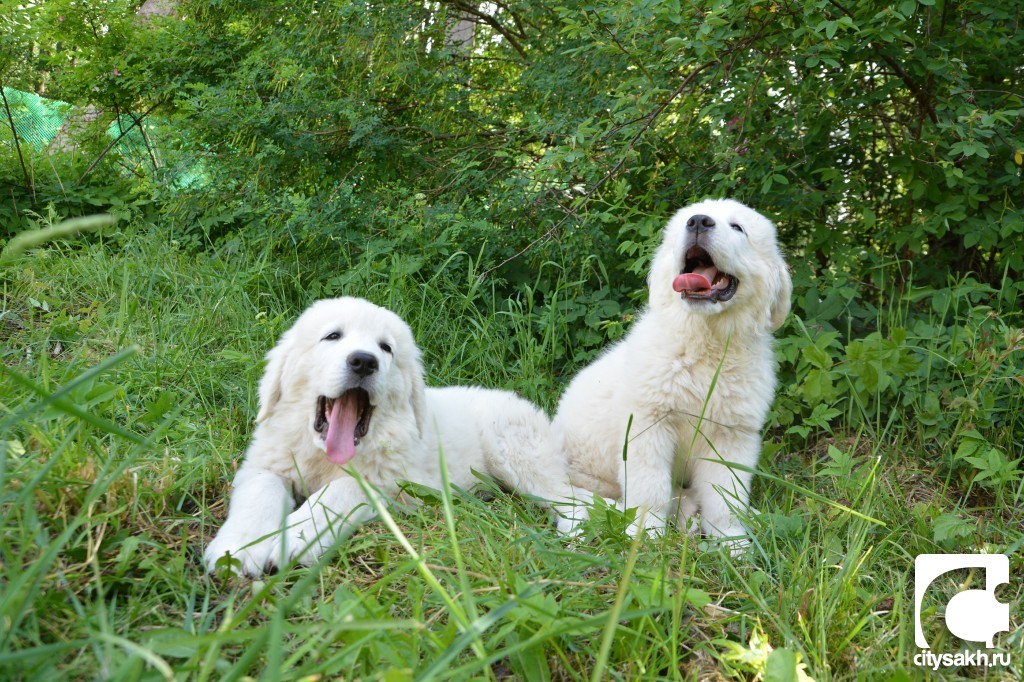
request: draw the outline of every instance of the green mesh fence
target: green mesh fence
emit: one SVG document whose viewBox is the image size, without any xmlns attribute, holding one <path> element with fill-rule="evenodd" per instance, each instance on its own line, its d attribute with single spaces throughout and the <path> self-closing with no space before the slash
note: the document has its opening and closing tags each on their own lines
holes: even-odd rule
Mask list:
<svg viewBox="0 0 1024 682">
<path fill-rule="evenodd" d="M 42 98 L 34 94 L 19 91 L 4 87 L 3 92 L 9 106 L 15 129 L 21 141 L 30 145 L 36 150 L 43 149 L 50 143 L 60 130 L 66 117 L 66 111 L 70 108 L 66 103 Z M 9 120 L 5 124 L 0 131 L 0 139 L 9 146 L 12 142 L 12 135 Z M 6 120 L 6 111 L 2 115 Z"/>
<path fill-rule="evenodd" d="M 201 161 L 182 151 L 179 137 L 177 146 L 167 144 L 169 126 L 159 118 L 150 117 L 138 123 L 132 115 L 124 114 L 109 123 L 106 134 L 116 143 L 109 153 L 115 155 L 115 161 L 128 173 L 142 173 L 178 188 L 187 188 L 206 184 L 206 176 Z M 66 122 L 71 107 L 68 103 L 44 98 L 35 94 L 4 87 L 3 93 L 7 101 L 14 127 L 23 150 L 27 148 L 37 151 L 45 150 L 54 140 Z M 14 144 L 10 121 L 6 111 L 0 111 L 0 148 L 6 147 L 14 153 Z"/>
</svg>

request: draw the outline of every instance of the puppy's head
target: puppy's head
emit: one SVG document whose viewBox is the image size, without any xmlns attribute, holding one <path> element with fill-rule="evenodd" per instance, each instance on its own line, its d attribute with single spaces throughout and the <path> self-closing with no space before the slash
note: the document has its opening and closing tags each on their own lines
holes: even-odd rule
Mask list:
<svg viewBox="0 0 1024 682">
<path fill-rule="evenodd" d="M 680 310 L 706 316 L 733 314 L 749 315 L 764 329 L 775 329 L 781 325 L 789 311 L 792 286 L 788 269 L 778 246 L 775 227 L 768 219 L 739 202 L 724 199 L 703 201 L 680 210 L 666 225 L 662 244 L 655 256 L 649 278 L 650 306 L 657 309 Z"/>
<path fill-rule="evenodd" d="M 308 308 L 268 354 L 268 364 L 259 389 L 260 409 L 256 421 L 261 423 L 283 415 L 282 428 L 306 428 L 315 445 L 324 450 L 331 461 L 343 466 L 355 457 L 358 444 L 374 436 L 376 424 L 381 420 L 407 419 L 413 421 L 421 436 L 424 416 L 424 384 L 420 354 L 408 325 L 392 312 L 362 299 L 344 297 L 318 301 Z"/>
</svg>

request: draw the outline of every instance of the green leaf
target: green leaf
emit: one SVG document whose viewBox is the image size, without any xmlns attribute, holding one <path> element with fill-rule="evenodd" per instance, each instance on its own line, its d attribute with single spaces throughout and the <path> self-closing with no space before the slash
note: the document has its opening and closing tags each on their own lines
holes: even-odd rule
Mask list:
<svg viewBox="0 0 1024 682">
<path fill-rule="evenodd" d="M 954 460 L 964 460 L 974 455 L 984 447 L 988 445 L 987 439 L 976 431 L 970 430 L 963 433 L 954 456 Z"/>
<path fill-rule="evenodd" d="M 699 612 L 714 601 L 708 592 L 689 586 L 685 588 L 685 601 Z"/>
<path fill-rule="evenodd" d="M 175 399 L 174 393 L 170 391 L 160 391 L 156 400 L 151 401 L 147 404 L 146 411 L 140 418 L 141 421 L 148 424 L 156 424 L 173 408 Z"/>
<path fill-rule="evenodd" d="M 805 423 L 816 426 L 823 429 L 828 429 L 831 421 L 842 414 L 841 411 L 832 407 L 827 403 L 819 403 L 814 406 L 810 415 L 805 419 Z"/>
<path fill-rule="evenodd" d="M 812 369 L 808 373 L 801 385 L 801 389 L 803 396 L 807 402 L 812 403 L 829 399 L 835 395 L 836 391 L 831 374 L 825 370 Z"/>
<path fill-rule="evenodd" d="M 876 215 L 874 211 L 869 208 L 865 208 L 862 212 L 862 218 L 865 229 L 869 230 L 874 228 L 876 220 Z"/>
<path fill-rule="evenodd" d="M 512 667 L 518 678 L 526 680 L 537 680 L 541 682 L 548 682 L 552 677 L 545 653 L 545 649 L 542 643 L 524 648 L 518 648 L 508 657 Z M 514 647 L 520 643 L 520 635 L 514 631 L 506 638 L 510 649 Z"/>
<path fill-rule="evenodd" d="M 821 474 L 839 479 L 846 479 L 851 475 L 855 462 L 854 456 L 850 453 L 844 452 L 840 450 L 833 445 L 828 444 L 828 455 L 832 462 L 820 470 Z"/>
<path fill-rule="evenodd" d="M 805 348 L 802 353 L 803 357 L 815 367 L 822 369 L 829 369 L 832 365 L 832 359 L 825 350 L 814 345 Z"/>
<path fill-rule="evenodd" d="M 933 530 L 933 537 L 936 543 L 943 543 L 947 541 L 970 536 L 975 532 L 975 525 L 963 520 L 957 515 L 950 513 L 942 513 L 932 522 Z"/>
<path fill-rule="evenodd" d="M 797 657 L 795 652 L 785 648 L 774 649 L 768 657 L 765 665 L 764 682 L 797 682 L 799 678 L 798 671 Z"/>
</svg>

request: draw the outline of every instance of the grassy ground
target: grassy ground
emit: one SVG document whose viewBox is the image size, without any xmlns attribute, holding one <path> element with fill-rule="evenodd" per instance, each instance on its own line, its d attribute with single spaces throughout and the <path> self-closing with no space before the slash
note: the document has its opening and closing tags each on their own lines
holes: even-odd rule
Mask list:
<svg viewBox="0 0 1024 682">
<path fill-rule="evenodd" d="M 541 508 L 484 483 L 475 491 L 442 491 L 415 508 L 393 508 L 311 569 L 295 569 L 255 581 L 206 577 L 200 562 L 202 548 L 225 516 L 228 486 L 250 433 L 262 356 L 305 305 L 318 295 L 361 294 L 406 316 L 422 343 L 431 384 L 468 382 L 517 389 L 550 410 L 571 367 L 555 366 L 567 323 L 554 312 L 531 310 L 514 302 L 498 311 L 474 285 L 469 260 L 456 257 L 442 276 L 424 284 L 403 276 L 398 256 L 353 264 L 323 256 L 231 240 L 210 251 L 176 249 L 160 235 L 128 232 L 111 239 L 35 252 L 3 268 L 2 276 L 0 411 L 0 677 L 8 679 L 526 679 L 533 680 L 662 679 L 1020 679 L 1024 658 L 1020 519 L 1019 428 L 1008 430 L 997 444 L 1008 458 L 999 486 L 983 485 L 948 467 L 942 449 L 962 421 L 949 420 L 949 433 L 926 437 L 913 399 L 903 411 L 846 420 L 839 429 L 771 430 L 754 495 L 753 546 L 739 558 L 682 532 L 631 543 L 620 515 L 596 509 L 586 538 L 569 545 L 548 527 Z M 998 650 L 1011 653 L 1011 668 L 931 671 L 914 665 L 913 566 L 916 554 L 947 551 L 1007 553 L 1011 558 L 1011 582 L 997 593 L 1010 606 L 1012 633 L 997 636 Z M 935 652 L 958 651 L 962 645 L 943 628 L 944 599 L 932 593 L 925 602 L 925 628 Z M 985 576 L 966 572 L 938 581 L 950 591 L 955 582 L 980 587 Z M 1024 404 L 1019 395 L 992 408 L 976 394 L 979 409 L 1019 410 Z M 980 336 L 967 342 L 967 354 L 981 349 Z"/>
</svg>

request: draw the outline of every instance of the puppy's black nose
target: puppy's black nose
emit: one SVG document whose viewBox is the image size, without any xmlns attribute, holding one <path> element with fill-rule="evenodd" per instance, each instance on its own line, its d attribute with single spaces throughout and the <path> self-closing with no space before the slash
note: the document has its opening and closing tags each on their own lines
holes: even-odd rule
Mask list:
<svg viewBox="0 0 1024 682">
<path fill-rule="evenodd" d="M 688 232 L 693 232 L 700 233 L 708 231 L 715 227 L 715 221 L 709 216 L 701 214 L 697 214 L 689 218 L 686 223 L 686 228 Z"/>
<path fill-rule="evenodd" d="M 347 362 L 349 369 L 361 377 L 365 377 L 377 371 L 379 366 L 377 357 L 369 353 L 361 351 L 356 351 L 349 356 Z"/>
</svg>

